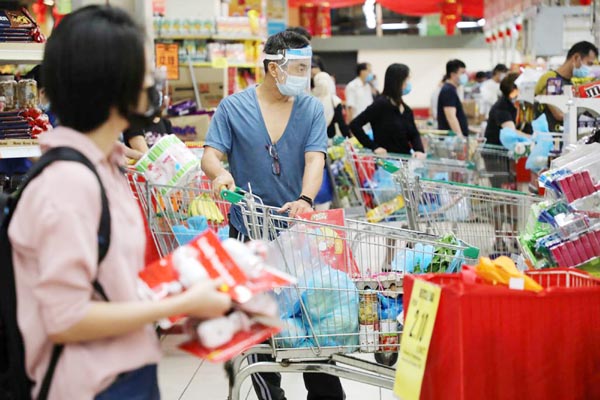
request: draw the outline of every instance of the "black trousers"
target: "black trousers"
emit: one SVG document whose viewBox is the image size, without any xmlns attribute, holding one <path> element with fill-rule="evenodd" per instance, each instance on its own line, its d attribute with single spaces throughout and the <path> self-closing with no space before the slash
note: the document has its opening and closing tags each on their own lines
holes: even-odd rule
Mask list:
<svg viewBox="0 0 600 400">
<path fill-rule="evenodd" d="M 345 400 L 345 395 L 339 378 L 331 375 L 319 373 L 305 373 L 303 376 L 306 390 L 308 391 L 307 400 Z M 258 373 L 251 376 L 253 386 L 259 400 L 286 400 L 285 392 L 281 387 L 281 374 L 277 373 Z M 260 362 L 273 362 L 276 360 L 269 355 L 264 355 L 260 354 L 250 356 L 248 360 L 250 364 Z M 240 239 L 245 242 L 250 240 L 246 237 L 239 238 L 239 231 L 230 224 L 230 238 Z"/>
</svg>

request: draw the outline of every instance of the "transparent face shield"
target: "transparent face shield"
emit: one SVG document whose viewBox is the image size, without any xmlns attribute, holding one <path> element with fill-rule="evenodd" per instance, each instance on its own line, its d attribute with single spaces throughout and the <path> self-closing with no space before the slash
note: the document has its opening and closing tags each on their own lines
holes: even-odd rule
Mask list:
<svg viewBox="0 0 600 400">
<path fill-rule="evenodd" d="M 265 54 L 265 59 L 276 61 L 278 70 L 276 79 L 277 85 L 281 93 L 286 96 L 297 96 L 310 91 L 311 66 L 312 54 L 312 48 L 310 46 L 300 49 L 288 49 L 279 54 Z"/>
</svg>

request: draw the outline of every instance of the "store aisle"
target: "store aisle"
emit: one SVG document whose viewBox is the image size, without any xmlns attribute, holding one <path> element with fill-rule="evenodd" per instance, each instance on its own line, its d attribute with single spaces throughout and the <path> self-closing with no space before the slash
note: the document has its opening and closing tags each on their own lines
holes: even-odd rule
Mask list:
<svg viewBox="0 0 600 400">
<path fill-rule="evenodd" d="M 228 383 L 222 366 L 197 359 L 177 350 L 176 344 L 182 341 L 182 337 L 167 337 L 163 342 L 164 357 L 159 366 L 159 381 L 163 400 L 226 400 L 228 391 Z M 380 389 L 345 380 L 342 380 L 348 400 L 379 399 Z M 287 389 L 287 400 L 306 400 L 306 393 L 301 374 L 283 374 L 283 387 Z M 242 400 L 257 400 L 256 396 L 250 387 L 249 379 L 242 388 Z M 391 391 L 381 390 L 381 400 L 393 400 L 394 396 Z"/>
</svg>

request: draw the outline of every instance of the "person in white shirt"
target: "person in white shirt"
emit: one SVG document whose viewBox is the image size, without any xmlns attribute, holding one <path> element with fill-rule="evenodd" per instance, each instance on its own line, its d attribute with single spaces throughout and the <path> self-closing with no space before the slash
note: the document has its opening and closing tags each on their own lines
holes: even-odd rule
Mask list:
<svg viewBox="0 0 600 400">
<path fill-rule="evenodd" d="M 373 103 L 374 88 L 373 83 L 375 77 L 371 70 L 371 65 L 368 63 L 359 63 L 357 66 L 357 77 L 347 84 L 345 91 L 348 120 L 350 121 L 363 112 L 367 107 Z"/>
<path fill-rule="evenodd" d="M 492 78 L 487 80 L 481 84 L 480 91 L 480 113 L 486 121 L 487 120 L 489 112 L 500 96 L 500 83 L 507 74 L 509 69 L 503 64 L 497 64 L 493 70 L 492 74 Z"/>
</svg>

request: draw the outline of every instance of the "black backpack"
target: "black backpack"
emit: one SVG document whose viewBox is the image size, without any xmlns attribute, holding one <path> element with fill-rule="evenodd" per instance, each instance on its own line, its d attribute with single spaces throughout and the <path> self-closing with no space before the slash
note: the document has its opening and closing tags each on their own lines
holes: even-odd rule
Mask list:
<svg viewBox="0 0 600 400">
<path fill-rule="evenodd" d="M 0 194 L 0 400 L 31 400 L 31 390 L 34 383 L 28 378 L 25 367 L 25 351 L 21 333 L 17 321 L 17 314 L 16 293 L 12 249 L 8 236 L 8 228 L 21 195 L 27 185 L 41 173 L 47 166 L 56 161 L 69 161 L 81 163 L 90 169 L 96 176 L 100 185 L 102 200 L 102 210 L 98 232 L 98 266 L 106 255 L 110 244 L 110 236 L 111 224 L 108 203 L 104 187 L 93 164 L 81 153 L 71 148 L 65 147 L 58 147 L 48 151 L 36 162 L 28 173 L 18 189 L 10 195 Z M 45 400 L 48 395 L 53 375 L 64 346 L 60 345 L 54 345 L 49 366 L 43 380 L 38 400 Z M 96 280 L 92 283 L 96 292 L 107 302 L 108 299 L 101 285 Z"/>
</svg>

